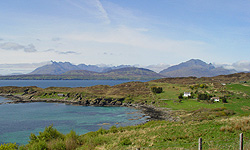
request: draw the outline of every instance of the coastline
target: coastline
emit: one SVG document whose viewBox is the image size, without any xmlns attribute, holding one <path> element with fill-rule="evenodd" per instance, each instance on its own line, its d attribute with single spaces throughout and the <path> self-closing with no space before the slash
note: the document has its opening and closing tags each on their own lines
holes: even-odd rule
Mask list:
<svg viewBox="0 0 250 150">
<path fill-rule="evenodd" d="M 87 106 L 91 106 L 100 107 L 100 106 L 105 107 L 129 107 L 141 110 L 144 115 L 145 113 L 145 116 L 149 116 L 148 121 L 155 120 L 162 120 L 173 121 L 177 121 L 178 119 L 174 117 L 170 114 L 171 110 L 167 108 L 162 108 L 156 107 L 152 105 L 138 104 L 131 104 L 119 102 L 120 103 L 104 103 L 106 102 L 98 103 L 88 103 L 80 101 L 67 100 L 61 99 L 35 99 L 31 97 L 28 97 L 19 95 L 5 94 L 1 93 L 0 96 L 4 97 L 10 100 L 12 100 L 12 102 L 6 102 L 6 104 L 27 103 L 39 102 L 56 103 L 63 103 L 69 105 Z"/>
</svg>

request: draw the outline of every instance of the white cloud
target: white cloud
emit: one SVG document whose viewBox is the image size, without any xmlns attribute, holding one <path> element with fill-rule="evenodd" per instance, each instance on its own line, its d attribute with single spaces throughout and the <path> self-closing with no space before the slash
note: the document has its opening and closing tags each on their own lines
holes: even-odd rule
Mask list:
<svg viewBox="0 0 250 150">
<path fill-rule="evenodd" d="M 24 47 L 24 51 L 27 52 L 36 52 L 37 51 L 34 45 L 32 44 L 27 45 L 29 46 Z"/>
<path fill-rule="evenodd" d="M 94 4 L 97 8 L 98 12 L 99 10 L 100 15 L 105 21 L 105 23 L 109 24 L 110 22 L 110 18 L 109 20 L 108 14 L 104 8 L 101 2 L 99 1 L 101 0 L 93 0 Z"/>
<path fill-rule="evenodd" d="M 14 51 L 23 50 L 25 52 L 35 52 L 37 51 L 34 45 L 32 44 L 26 45 L 28 46 L 21 45 L 17 43 L 11 42 L 8 42 L 0 44 L 0 49 L 6 50 L 10 50 Z"/>
<path fill-rule="evenodd" d="M 54 37 L 56 38 L 52 38 L 52 41 L 57 42 L 55 41 L 60 41 L 62 39 L 58 37 Z"/>
<path fill-rule="evenodd" d="M 5 43 L 0 44 L 0 48 L 6 50 L 15 50 L 13 51 L 23 49 L 26 47 L 17 43 L 9 42 L 7 42 Z"/>
<path fill-rule="evenodd" d="M 86 0 L 81 1 L 77 0 L 67 0 L 68 3 L 77 8 L 82 10 L 83 12 L 87 12 L 87 13 L 92 15 L 101 20 L 105 22 L 104 23 L 108 24 L 110 23 L 110 19 L 109 19 L 107 11 L 105 10 L 102 4 L 99 0 L 90 0 L 92 1 Z"/>
<path fill-rule="evenodd" d="M 208 47 L 209 46 L 205 43 L 200 41 L 184 40 L 176 40 L 164 39 L 151 36 L 144 34 L 144 31 L 141 31 L 137 29 L 130 28 L 123 26 L 118 27 L 113 29 L 109 29 L 103 32 L 88 32 L 77 34 L 65 35 L 64 39 L 65 38 L 67 38 L 73 40 L 84 42 L 88 42 L 107 43 L 125 45 L 135 47 L 142 51 L 146 49 L 152 51 L 157 51 L 166 52 L 177 53 L 181 55 L 196 55 L 197 53 L 201 53 L 204 49 L 204 47 Z"/>
<path fill-rule="evenodd" d="M 54 52 L 58 54 L 80 54 L 74 51 L 60 51 L 53 49 L 49 49 L 44 51 L 45 52 Z"/>
<path fill-rule="evenodd" d="M 51 64 L 51 62 L 47 61 L 49 62 L 33 63 L 28 63 L 12 64 L 0 64 L 0 74 L 5 75 L 16 73 L 21 73 L 21 74 L 25 73 L 29 73 L 35 69 L 42 66 L 49 64 Z"/>
<path fill-rule="evenodd" d="M 145 68 L 146 68 L 154 71 L 158 73 L 163 70 L 168 68 L 169 66 L 170 68 L 170 65 L 162 63 L 160 64 L 145 66 Z"/>
<path fill-rule="evenodd" d="M 220 64 L 216 63 L 218 64 L 214 64 L 215 66 L 222 67 L 226 69 L 234 69 L 240 72 L 241 71 L 248 71 L 246 72 L 250 71 L 250 61 L 239 61 L 231 64 L 229 63 Z"/>
</svg>

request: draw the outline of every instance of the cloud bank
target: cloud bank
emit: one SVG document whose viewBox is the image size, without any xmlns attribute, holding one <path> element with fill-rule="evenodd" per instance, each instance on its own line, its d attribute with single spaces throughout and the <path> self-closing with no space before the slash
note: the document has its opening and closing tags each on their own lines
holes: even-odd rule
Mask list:
<svg viewBox="0 0 250 150">
<path fill-rule="evenodd" d="M 250 70 L 250 61 L 240 61 L 230 64 L 214 64 L 215 66 L 220 67 L 224 67 L 226 69 L 235 69 L 236 71 L 243 72 L 249 72 Z"/>
<path fill-rule="evenodd" d="M 6 43 L 1 43 L 0 45 L 0 49 L 14 51 L 23 50 L 24 52 L 28 52 L 28 53 L 32 52 L 36 52 L 37 50 L 33 44 L 31 44 L 27 45 L 27 46 L 12 42 L 4 42 Z"/>
</svg>

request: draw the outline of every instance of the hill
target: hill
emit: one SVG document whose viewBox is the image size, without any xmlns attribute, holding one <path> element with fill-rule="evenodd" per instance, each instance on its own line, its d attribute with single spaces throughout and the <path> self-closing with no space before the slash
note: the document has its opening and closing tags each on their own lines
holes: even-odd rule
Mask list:
<svg viewBox="0 0 250 150">
<path fill-rule="evenodd" d="M 109 79 L 127 79 L 146 80 L 162 78 L 163 76 L 148 69 L 132 67 L 127 67 L 125 68 L 115 69 L 105 72 L 102 73 L 92 72 L 84 70 L 75 70 L 69 71 L 61 75 L 73 76 L 71 75 L 78 76 L 88 76 L 93 78 L 94 77 L 98 79 L 98 78 Z"/>
<path fill-rule="evenodd" d="M 232 74 L 238 72 L 235 70 L 230 70 L 222 68 L 223 67 L 215 68 L 211 63 L 209 64 L 205 63 L 205 62 L 198 59 L 192 59 L 190 60 L 170 67 L 161 71 L 160 74 L 165 76 L 168 77 L 187 77 L 191 76 L 198 77 L 211 77 L 215 76 L 220 75 Z"/>
</svg>

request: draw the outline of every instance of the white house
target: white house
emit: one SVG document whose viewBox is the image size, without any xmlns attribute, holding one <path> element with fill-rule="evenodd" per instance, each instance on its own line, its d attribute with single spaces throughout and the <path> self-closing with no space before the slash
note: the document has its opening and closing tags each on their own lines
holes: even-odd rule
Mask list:
<svg viewBox="0 0 250 150">
<path fill-rule="evenodd" d="M 191 96 L 191 93 L 189 92 L 184 92 L 184 93 L 183 97 L 187 97 Z"/>
<path fill-rule="evenodd" d="M 219 102 L 220 100 L 220 98 L 218 97 L 212 97 L 211 100 L 213 100 L 215 102 Z"/>
</svg>

